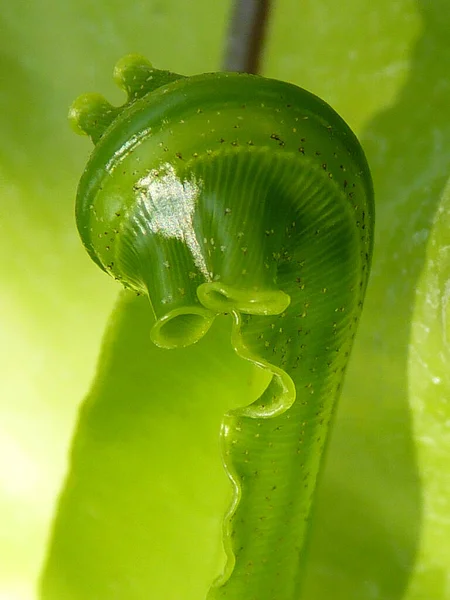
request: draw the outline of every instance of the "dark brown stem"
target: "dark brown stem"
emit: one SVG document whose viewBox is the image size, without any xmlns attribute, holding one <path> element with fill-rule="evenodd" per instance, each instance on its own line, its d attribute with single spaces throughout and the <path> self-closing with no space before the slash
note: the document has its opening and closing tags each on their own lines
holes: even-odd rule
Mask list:
<svg viewBox="0 0 450 600">
<path fill-rule="evenodd" d="M 258 73 L 260 69 L 270 9 L 271 0 L 235 0 L 230 22 L 224 59 L 223 70 L 252 73 Z"/>
</svg>

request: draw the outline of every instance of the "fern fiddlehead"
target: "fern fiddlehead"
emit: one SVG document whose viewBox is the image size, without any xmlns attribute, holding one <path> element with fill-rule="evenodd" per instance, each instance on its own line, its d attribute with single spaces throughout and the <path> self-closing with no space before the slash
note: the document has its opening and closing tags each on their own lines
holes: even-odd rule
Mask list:
<svg viewBox="0 0 450 600">
<path fill-rule="evenodd" d="M 96 146 L 81 180 L 77 200 L 77 223 L 84 245 L 95 262 L 130 289 L 148 295 L 156 318 L 150 338 L 162 348 L 187 346 L 204 336 L 217 314 L 229 313 L 233 321 L 232 343 L 237 353 L 271 373 L 270 383 L 257 402 L 224 415 L 221 436 L 224 464 L 234 488 L 234 500 L 224 524 L 224 545 L 229 559 L 224 573 L 211 587 L 208 600 L 227 598 L 234 600 L 293 600 L 298 597 L 300 565 L 311 502 L 329 428 L 362 307 L 371 261 L 374 215 L 371 177 L 362 149 L 348 126 L 324 101 L 294 85 L 247 74 L 217 73 L 186 77 L 155 69 L 141 57 L 129 56 L 117 65 L 114 77 L 129 96 L 125 107 L 115 108 L 99 95 L 83 95 L 72 106 L 70 116 L 75 128 L 90 135 Z"/>
</svg>

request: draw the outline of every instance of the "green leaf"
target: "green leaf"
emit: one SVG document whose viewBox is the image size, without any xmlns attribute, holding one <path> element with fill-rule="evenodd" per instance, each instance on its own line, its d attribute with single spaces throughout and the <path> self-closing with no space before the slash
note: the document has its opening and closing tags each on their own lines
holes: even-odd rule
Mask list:
<svg viewBox="0 0 450 600">
<path fill-rule="evenodd" d="M 450 471 L 449 467 L 450 449 L 450 408 L 448 400 L 450 396 L 450 184 L 447 182 L 435 214 L 427 240 L 424 264 L 416 289 L 416 299 L 412 320 L 409 362 L 409 394 L 413 415 L 413 432 L 423 490 L 423 522 L 415 572 L 409 584 L 407 598 L 421 598 L 433 591 L 433 597 L 445 599 L 450 594 L 448 557 L 450 550 Z"/>
</svg>

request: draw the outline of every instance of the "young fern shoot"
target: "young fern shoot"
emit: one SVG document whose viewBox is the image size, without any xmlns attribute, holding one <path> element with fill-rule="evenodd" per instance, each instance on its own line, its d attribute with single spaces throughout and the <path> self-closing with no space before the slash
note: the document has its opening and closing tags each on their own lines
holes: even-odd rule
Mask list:
<svg viewBox="0 0 450 600">
<path fill-rule="evenodd" d="M 216 316 L 227 312 L 233 321 L 231 342 L 238 354 L 271 373 L 269 385 L 257 402 L 224 415 L 221 436 L 224 464 L 234 488 L 234 500 L 224 522 L 224 544 L 228 561 L 223 575 L 211 585 L 208 600 L 298 600 L 303 549 L 313 494 L 329 429 L 362 308 L 371 262 L 374 220 L 373 193 L 370 172 L 360 144 L 345 122 L 321 99 L 295 85 L 248 74 L 216 73 L 187 77 L 155 69 L 143 57 L 127 56 L 116 66 L 115 79 L 128 94 L 128 103 L 115 109 L 101 95 L 83 95 L 72 106 L 70 116 L 76 129 L 91 136 L 95 148 L 79 184 L 76 215 L 81 238 L 93 261 L 127 287 L 149 296 L 156 320 L 150 335 L 154 343 L 167 349 L 190 345 L 204 336 Z"/>
</svg>

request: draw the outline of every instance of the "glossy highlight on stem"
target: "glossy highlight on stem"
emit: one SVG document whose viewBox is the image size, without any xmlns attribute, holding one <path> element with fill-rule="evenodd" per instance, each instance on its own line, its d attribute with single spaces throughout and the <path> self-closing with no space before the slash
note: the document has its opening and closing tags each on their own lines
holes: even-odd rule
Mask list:
<svg viewBox="0 0 450 600">
<path fill-rule="evenodd" d="M 234 489 L 234 500 L 225 518 L 223 542 L 228 560 L 224 573 L 211 586 L 208 599 L 296 600 L 301 584 L 301 563 L 312 499 L 326 441 L 364 299 L 372 252 L 374 215 L 372 183 L 368 166 L 359 142 L 343 120 L 323 101 L 297 86 L 248 74 L 216 73 L 187 77 L 155 69 L 143 58 L 130 55 L 116 66 L 115 78 L 128 95 L 128 103 L 116 109 L 98 95 L 83 96 L 75 102 L 69 114 L 75 129 L 89 134 L 96 145 L 79 185 L 77 201 L 77 223 L 84 245 L 94 261 L 125 286 L 148 296 L 157 320 L 150 334 L 154 343 L 167 349 L 190 345 L 205 335 L 217 314 L 230 314 L 233 322 L 231 343 L 239 356 L 264 368 L 272 378 L 258 401 L 224 415 L 221 436 L 224 465 Z"/>
</svg>

